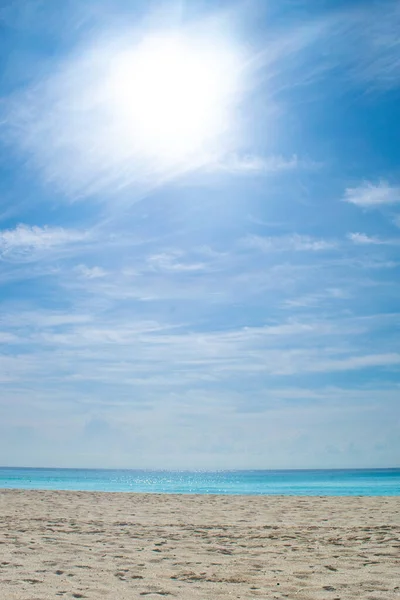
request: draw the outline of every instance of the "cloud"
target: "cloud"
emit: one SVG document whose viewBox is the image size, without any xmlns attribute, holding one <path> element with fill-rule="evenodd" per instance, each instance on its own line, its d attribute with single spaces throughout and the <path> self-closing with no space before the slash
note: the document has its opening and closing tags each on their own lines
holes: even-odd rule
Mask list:
<svg viewBox="0 0 400 600">
<path fill-rule="evenodd" d="M 284 157 L 279 155 L 266 157 L 255 155 L 242 155 L 234 154 L 206 167 L 206 172 L 220 172 L 234 175 L 271 174 L 288 171 L 296 169 L 310 169 L 319 166 L 317 163 L 307 159 L 299 159 L 296 154 L 289 158 Z"/>
<path fill-rule="evenodd" d="M 333 74 L 337 82 L 339 76 L 343 85 L 336 86 L 335 94 L 350 86 L 369 91 L 379 92 L 398 87 L 400 83 L 400 48 L 398 40 L 398 31 L 400 27 L 400 10 L 398 2 L 394 0 L 387 0 L 375 4 L 371 2 L 358 8 L 351 2 L 342 9 L 313 13 L 314 18 L 296 22 L 287 28 L 280 28 L 276 36 L 272 30 L 268 41 L 253 58 L 254 71 L 263 70 L 263 79 L 268 82 L 268 89 L 275 102 L 280 93 L 289 91 L 324 81 Z"/>
<path fill-rule="evenodd" d="M 400 86 L 400 47 L 398 33 L 400 26 L 400 7 L 398 2 L 391 0 L 379 3 L 366 10 L 363 6 L 360 11 L 355 11 L 353 19 L 354 25 L 354 33 L 350 39 L 349 60 L 353 62 L 354 76 L 362 83 L 371 83 L 382 89 L 390 89 Z"/>
<path fill-rule="evenodd" d="M 291 251 L 299 252 L 306 251 L 316 252 L 330 250 L 336 247 L 336 243 L 329 240 L 317 239 L 304 235 L 295 234 L 287 236 L 264 237 L 256 235 L 249 236 L 242 240 L 242 245 L 246 247 L 260 250 L 264 252 L 272 252 L 276 251 L 280 252 Z"/>
<path fill-rule="evenodd" d="M 42 227 L 23 224 L 19 224 L 13 229 L 0 230 L 0 255 L 3 259 L 28 261 L 38 255 L 42 254 L 51 249 L 52 250 L 70 246 L 89 239 L 89 235 L 87 231 L 57 227 L 50 227 L 46 226 Z"/>
<path fill-rule="evenodd" d="M 346 188 L 343 200 L 363 208 L 369 208 L 400 203 L 400 187 L 391 186 L 386 182 L 382 181 L 377 184 L 366 182 L 359 186 L 352 188 Z"/>
<path fill-rule="evenodd" d="M 4 248 L 16 248 L 20 247 L 41 248 L 48 248 L 84 239 L 87 235 L 86 233 L 62 228 L 54 228 L 46 226 L 42 227 L 20 224 L 13 229 L 4 230 L 0 231 L 0 245 Z"/>
<path fill-rule="evenodd" d="M 331 323 L 308 324 L 294 323 L 284 327 L 251 328 L 227 332 L 187 333 L 160 330 L 159 326 L 138 323 L 130 327 L 110 324 L 76 327 L 69 331 L 50 331 L 21 335 L 15 342 L 20 348 L 22 339 L 28 350 L 0 357 L 0 366 L 8 383 L 21 388 L 53 390 L 57 397 L 60 389 L 69 397 L 69 404 L 78 393 L 84 405 L 109 406 L 115 412 L 119 406 L 150 404 L 160 406 L 170 403 L 174 395 L 181 396 L 181 402 L 187 403 L 186 394 L 194 390 L 208 394 L 211 411 L 214 397 L 225 396 L 224 405 L 235 405 L 235 395 L 254 388 L 261 397 L 270 386 L 295 385 L 296 378 L 319 372 L 329 379 L 329 373 L 382 369 L 393 374 L 399 370 L 400 354 L 395 352 L 377 353 L 346 349 L 340 346 L 341 335 L 349 336 L 353 330 L 336 329 Z M 336 338 L 338 346 L 327 346 L 327 336 Z M 82 382 L 91 383 L 91 393 L 86 393 Z M 35 346 L 35 354 L 28 352 Z"/>
<path fill-rule="evenodd" d="M 369 367 L 395 367 L 400 364 L 400 353 L 384 353 L 382 354 L 375 354 L 356 356 L 352 356 L 339 359 L 333 359 L 317 361 L 305 367 L 307 371 L 312 372 L 348 371 L 368 368 Z"/>
<path fill-rule="evenodd" d="M 12 328 L 27 328 L 25 329 L 36 328 L 45 329 L 49 328 L 68 327 L 86 324 L 94 318 L 87 314 L 80 314 L 66 313 L 53 310 L 33 310 L 29 311 L 23 310 L 16 312 L 6 313 L 6 315 L 0 315 L 0 324 Z"/>
<path fill-rule="evenodd" d="M 349 233 L 347 237 L 352 242 L 357 245 L 387 245 L 387 246 L 400 244 L 400 239 L 387 238 L 383 239 L 379 238 L 375 236 L 368 236 L 367 234 L 356 232 L 352 233 Z"/>
<path fill-rule="evenodd" d="M 204 318 L 203 297 L 193 305 L 194 320 L 190 320 L 190 302 L 184 302 L 183 314 L 168 311 L 176 303 L 158 304 L 155 312 L 138 303 L 87 302 L 80 294 L 69 310 L 50 308 L 24 310 L 26 305 L 35 306 L 35 299 L 26 300 L 24 305 L 10 306 L 0 314 L 0 329 L 8 346 L 0 355 L 0 367 L 2 386 L 1 421 L 8 426 L 28 424 L 40 430 L 42 439 L 59 427 L 61 435 L 71 436 L 71 447 L 80 449 L 78 454 L 68 454 L 69 465 L 85 466 L 88 454 L 80 442 L 73 443 L 71 432 L 95 420 L 93 438 L 98 428 L 108 443 L 107 425 L 103 432 L 100 420 L 110 424 L 117 444 L 125 438 L 119 426 L 126 427 L 126 439 L 137 445 L 144 436 L 143 457 L 154 451 L 157 456 L 140 466 L 167 467 L 166 461 L 171 460 L 169 445 L 177 444 L 180 449 L 173 466 L 214 466 L 219 459 L 221 467 L 238 467 L 237 456 L 231 457 L 231 439 L 240 446 L 261 452 L 265 462 L 265 430 L 277 437 L 274 461 L 287 429 L 285 423 L 292 423 L 295 430 L 320 431 L 312 419 L 326 419 L 323 438 L 334 420 L 333 415 L 347 422 L 349 430 L 365 411 L 388 412 L 395 406 L 399 391 L 395 384 L 400 363 L 396 340 L 378 340 L 373 332 L 396 328 L 400 314 L 383 315 L 375 314 L 363 319 L 345 316 L 335 309 L 329 319 L 327 310 L 307 316 L 288 318 L 274 315 L 264 306 L 257 326 L 243 326 L 254 319 L 251 308 L 220 316 L 213 322 Z M 209 463 L 194 457 L 195 448 L 204 448 L 204 439 L 213 444 Z M 138 452 L 128 450 L 124 460 L 118 450 L 112 458 L 120 465 L 132 466 L 132 458 Z M 339 373 L 343 373 L 342 382 L 351 373 L 350 386 L 335 387 Z M 108 277 L 86 281 L 90 285 L 106 284 L 113 271 L 108 271 Z M 254 452 L 248 450 L 248 467 L 255 466 Z M 170 252 L 177 262 L 184 262 L 185 256 Z M 108 465 L 107 456 L 102 455 L 97 464 Z M 55 453 L 44 454 L 43 465 L 50 455 L 56 462 Z M 27 447 L 28 458 L 38 450 Z M 225 423 L 221 441 L 220 423 Z M 221 455 L 227 451 L 231 463 Z M 368 380 L 376 387 L 368 390 Z M 269 295 L 263 294 L 263 304 Z M 87 448 L 93 448 L 93 439 Z M 294 465 L 288 457 L 288 466 Z M 157 282 L 164 278 L 156 275 Z"/>
<path fill-rule="evenodd" d="M 349 233 L 347 237 L 351 241 L 356 244 L 361 245 L 378 245 L 385 244 L 386 242 L 378 238 L 369 236 L 363 233 L 360 233 L 356 232 L 354 233 Z"/>
<path fill-rule="evenodd" d="M 107 273 L 104 269 L 98 266 L 91 267 L 87 267 L 86 265 L 81 264 L 76 267 L 75 270 L 85 278 L 90 279 L 96 279 L 106 277 Z"/>
<path fill-rule="evenodd" d="M 204 262 L 187 262 L 184 260 L 184 253 L 177 251 L 173 252 L 165 252 L 152 255 L 147 258 L 147 263 L 151 270 L 175 272 L 196 272 L 206 270 L 207 266 Z"/>
<path fill-rule="evenodd" d="M 286 299 L 283 303 L 282 308 L 290 309 L 297 308 L 303 308 L 316 307 L 324 303 L 340 300 L 347 300 L 351 297 L 348 291 L 337 288 L 328 288 L 314 293 L 300 296 L 290 299 Z"/>
<path fill-rule="evenodd" d="M 249 378 L 256 379 L 264 374 L 280 376 L 317 372 L 324 373 L 362 369 L 369 367 L 394 367 L 400 363 L 400 355 L 394 351 L 380 352 L 368 352 L 368 347 L 358 341 L 359 336 L 367 336 L 383 321 L 381 316 L 368 319 L 291 319 L 272 322 L 262 326 L 239 327 L 226 330 L 192 331 L 190 324 L 176 324 L 138 319 L 127 322 L 123 315 L 117 313 L 67 314 L 54 311 L 9 313 L 0 320 L 4 333 L 14 337 L 9 343 L 24 344 L 25 350 L 17 356 L 2 357 L 4 371 L 14 375 L 17 381 L 24 369 L 26 382 L 32 377 L 40 379 L 44 368 L 57 381 L 99 381 L 127 391 L 133 385 L 149 389 L 163 387 L 172 389 L 194 384 L 201 386 L 206 382 L 217 384 L 233 380 L 245 385 Z M 388 322 L 398 323 L 399 315 L 387 315 Z M 29 353 L 32 346 L 36 350 L 34 354 Z M 61 355 L 63 368 L 59 368 Z"/>
<path fill-rule="evenodd" d="M 18 343 L 19 339 L 16 335 L 9 333 L 0 331 L 0 344 Z"/>
</svg>

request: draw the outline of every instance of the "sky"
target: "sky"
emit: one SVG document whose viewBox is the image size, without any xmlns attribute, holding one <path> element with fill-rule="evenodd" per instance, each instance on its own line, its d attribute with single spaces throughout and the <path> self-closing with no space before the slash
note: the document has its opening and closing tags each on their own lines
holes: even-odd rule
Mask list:
<svg viewBox="0 0 400 600">
<path fill-rule="evenodd" d="M 400 466 L 400 112 L 400 4 L 392 1 L 277 0 L 136 2 L 99 0 L 54 2 L 2 0 L 0 11 L 0 400 L 0 464 L 4 466 L 187 469 L 236 469 L 389 467 Z"/>
</svg>

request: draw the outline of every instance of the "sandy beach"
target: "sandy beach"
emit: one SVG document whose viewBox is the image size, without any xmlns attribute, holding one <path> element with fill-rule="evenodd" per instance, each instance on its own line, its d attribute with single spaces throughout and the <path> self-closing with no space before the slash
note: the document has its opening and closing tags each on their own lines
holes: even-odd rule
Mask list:
<svg viewBox="0 0 400 600">
<path fill-rule="evenodd" d="M 343 600 L 358 598 L 370 600 L 400 598 L 400 497 L 295 497 L 193 496 L 76 492 L 0 490 L 0 599 L 5 600 L 44 600 L 50 598 L 112 598 L 116 600 L 168 597 L 182 599 L 277 599 L 281 598 Z"/>
</svg>

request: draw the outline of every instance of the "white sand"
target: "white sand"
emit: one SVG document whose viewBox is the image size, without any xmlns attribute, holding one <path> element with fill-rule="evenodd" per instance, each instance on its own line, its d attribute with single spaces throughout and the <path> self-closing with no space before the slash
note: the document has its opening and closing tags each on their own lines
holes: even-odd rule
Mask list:
<svg viewBox="0 0 400 600">
<path fill-rule="evenodd" d="M 182 599 L 299 599 L 353 600 L 357 598 L 371 600 L 400 598 L 400 497 L 353 498 L 295 497 L 194 496 L 0 490 L 0 600 L 44 600 L 48 598 L 128 599 L 168 597 Z"/>
</svg>

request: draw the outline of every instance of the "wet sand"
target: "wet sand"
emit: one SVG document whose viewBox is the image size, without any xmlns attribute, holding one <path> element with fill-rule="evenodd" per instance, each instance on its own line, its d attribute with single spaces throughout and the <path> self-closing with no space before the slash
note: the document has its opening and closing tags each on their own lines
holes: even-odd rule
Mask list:
<svg viewBox="0 0 400 600">
<path fill-rule="evenodd" d="M 0 598 L 6 600 L 45 600 L 49 598 L 129 599 L 169 597 L 173 599 L 261 599 L 375 600 L 400 598 L 400 497 L 307 497 L 192 496 L 78 492 L 0 490 Z"/>
</svg>

